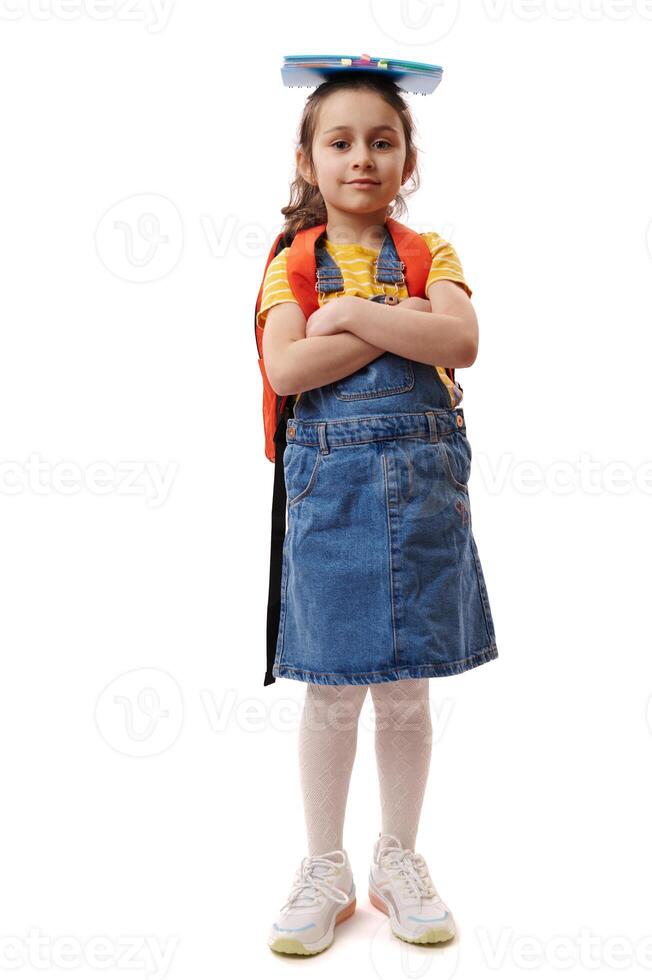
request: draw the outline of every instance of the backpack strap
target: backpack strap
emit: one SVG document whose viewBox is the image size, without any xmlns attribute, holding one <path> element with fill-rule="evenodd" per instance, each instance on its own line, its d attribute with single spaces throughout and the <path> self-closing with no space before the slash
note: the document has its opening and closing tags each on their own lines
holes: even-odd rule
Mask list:
<svg viewBox="0 0 652 980">
<path fill-rule="evenodd" d="M 255 306 L 254 328 L 258 357 L 262 358 L 262 330 L 257 327 L 257 318 L 262 302 L 265 276 L 268 268 L 271 262 L 288 244 L 284 239 L 282 231 L 276 237 L 271 247 L 267 257 L 259 290 L 257 296 Z"/>
<path fill-rule="evenodd" d="M 265 455 L 271 462 L 275 462 L 275 446 L 274 435 L 282 414 L 285 410 L 288 398 L 293 400 L 294 396 L 281 396 L 276 393 L 269 382 L 264 365 L 262 339 L 263 329 L 257 325 L 257 318 L 261 307 L 265 276 L 270 263 L 291 242 L 280 233 L 276 237 L 268 254 L 262 279 L 255 305 L 254 328 L 258 359 L 258 365 L 261 372 L 263 384 L 263 402 L 262 406 L 265 444 Z"/>
<path fill-rule="evenodd" d="M 316 243 L 326 230 L 327 225 L 323 223 L 297 232 L 290 247 L 287 260 L 287 272 L 289 285 L 306 319 L 317 310 L 319 306 L 316 288 L 317 272 L 315 252 Z"/>
<path fill-rule="evenodd" d="M 386 225 L 395 245 L 399 257 L 404 264 L 404 273 L 408 295 L 426 299 L 425 287 L 432 263 L 432 258 L 429 248 L 422 236 L 404 224 L 390 218 L 386 218 Z"/>
</svg>

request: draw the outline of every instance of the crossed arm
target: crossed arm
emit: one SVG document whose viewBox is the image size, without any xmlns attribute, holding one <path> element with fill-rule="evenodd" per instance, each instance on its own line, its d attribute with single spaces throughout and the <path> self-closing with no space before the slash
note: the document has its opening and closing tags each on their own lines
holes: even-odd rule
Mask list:
<svg viewBox="0 0 652 980">
<path fill-rule="evenodd" d="M 448 280 L 437 280 L 428 289 L 428 300 L 411 297 L 394 306 L 376 303 L 359 297 L 342 296 L 322 306 L 306 320 L 297 304 L 291 303 L 280 304 L 269 311 L 263 335 L 263 354 L 269 380 L 277 394 L 289 394 L 312 389 L 340 379 L 354 372 L 387 351 L 424 363 L 455 367 L 471 366 L 477 356 L 478 328 L 475 312 L 467 294 L 460 285 Z"/>
</svg>

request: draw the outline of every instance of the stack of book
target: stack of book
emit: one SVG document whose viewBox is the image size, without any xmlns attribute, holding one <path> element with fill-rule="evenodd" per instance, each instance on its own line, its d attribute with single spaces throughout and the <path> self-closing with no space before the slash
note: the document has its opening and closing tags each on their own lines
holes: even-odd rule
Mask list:
<svg viewBox="0 0 652 980">
<path fill-rule="evenodd" d="M 353 71 L 367 72 L 389 76 L 403 90 L 423 95 L 432 93 L 440 82 L 443 70 L 440 66 L 422 63 L 385 58 L 379 58 L 365 54 L 359 56 L 321 55 L 285 55 L 281 71 L 283 82 L 287 87 L 314 87 L 342 72 Z"/>
</svg>

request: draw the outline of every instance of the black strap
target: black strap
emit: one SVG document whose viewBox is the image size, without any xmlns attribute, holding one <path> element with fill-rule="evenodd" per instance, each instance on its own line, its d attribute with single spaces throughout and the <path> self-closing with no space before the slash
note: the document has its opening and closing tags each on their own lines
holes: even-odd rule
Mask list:
<svg viewBox="0 0 652 980">
<path fill-rule="evenodd" d="M 270 569 L 267 616 L 267 647 L 266 670 L 263 686 L 275 683 L 276 679 L 272 673 L 276 650 L 280 618 L 282 563 L 283 547 L 286 530 L 286 515 L 287 493 L 285 483 L 283 460 L 286 444 L 286 433 L 287 421 L 293 416 L 294 396 L 287 399 L 284 411 L 281 415 L 274 435 L 275 451 L 275 464 L 271 523 Z"/>
</svg>

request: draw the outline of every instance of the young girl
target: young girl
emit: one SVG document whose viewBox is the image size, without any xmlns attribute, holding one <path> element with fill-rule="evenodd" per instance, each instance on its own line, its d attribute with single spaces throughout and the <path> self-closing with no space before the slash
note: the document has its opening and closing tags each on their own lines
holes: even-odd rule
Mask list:
<svg viewBox="0 0 652 980">
<path fill-rule="evenodd" d="M 308 98 L 301 121 L 291 202 L 283 211 L 289 235 L 324 223 L 327 227 L 315 244 L 319 308 L 306 320 L 289 284 L 286 247 L 268 265 L 257 323 L 264 326 L 263 353 L 268 380 L 279 395 L 299 392 L 288 427 L 283 462 L 288 501 L 278 637 L 273 674 L 307 683 L 299 734 L 299 757 L 308 846 L 287 901 L 276 915 L 268 942 L 273 951 L 316 954 L 333 942 L 335 925 L 354 912 L 356 900 L 351 866 L 343 844 L 343 823 L 357 740 L 358 719 L 369 686 L 375 709 L 375 742 L 383 827 L 373 848 L 368 886 L 371 903 L 389 917 L 393 933 L 407 942 L 438 942 L 455 936 L 453 916 L 434 888 L 425 859 L 414 850 L 430 763 L 432 735 L 428 678 L 456 674 L 498 657 L 486 585 L 471 527 L 468 485 L 471 457 L 459 387 L 450 368 L 470 366 L 476 358 L 479 328 L 455 248 L 433 231 L 421 234 L 432 256 L 425 297 L 410 296 L 392 235 L 406 206 L 399 190 L 410 178 L 419 186 L 413 120 L 395 81 L 375 74 L 344 72 L 322 83 Z"/>
</svg>

